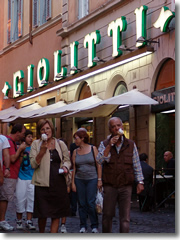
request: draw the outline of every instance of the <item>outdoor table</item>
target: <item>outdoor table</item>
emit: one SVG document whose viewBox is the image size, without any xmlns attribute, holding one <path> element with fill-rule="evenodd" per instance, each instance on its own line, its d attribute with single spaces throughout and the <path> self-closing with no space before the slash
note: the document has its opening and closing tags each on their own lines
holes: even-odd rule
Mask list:
<svg viewBox="0 0 180 240">
<path fill-rule="evenodd" d="M 162 173 L 162 170 L 155 170 L 155 174 L 153 175 L 154 181 L 154 203 L 155 209 L 159 208 L 159 207 L 169 199 L 170 199 L 173 194 L 175 194 L 175 184 L 171 181 L 176 178 L 172 175 L 166 175 Z M 157 199 L 157 184 L 161 182 L 164 182 L 166 190 L 165 195 L 163 198 L 163 200 L 157 205 L 156 201 Z M 168 169 L 163 169 L 164 171 Z M 170 190 L 170 194 L 168 191 Z M 157 173 L 159 174 L 156 174 Z M 170 186 L 170 189 L 169 188 Z"/>
</svg>

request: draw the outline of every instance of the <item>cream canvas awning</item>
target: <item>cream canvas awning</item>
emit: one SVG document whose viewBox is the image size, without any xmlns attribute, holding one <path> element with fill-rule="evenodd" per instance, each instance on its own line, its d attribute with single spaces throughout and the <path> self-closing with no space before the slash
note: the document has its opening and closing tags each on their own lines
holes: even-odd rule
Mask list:
<svg viewBox="0 0 180 240">
<path fill-rule="evenodd" d="M 30 117 L 33 119 L 36 118 L 58 118 L 65 114 L 76 111 L 80 111 L 82 109 L 86 107 L 89 107 L 102 101 L 97 95 L 95 95 L 88 98 L 78 101 L 71 103 L 61 107 L 58 107 L 54 109 L 50 109 L 47 111 L 43 113 L 38 114 L 38 115 Z"/>
<path fill-rule="evenodd" d="M 27 116 L 29 112 L 32 111 L 41 109 L 41 106 L 37 103 L 33 103 L 33 104 L 26 106 L 23 107 L 14 111 L 7 117 L 7 114 L 5 117 L 5 115 L 2 117 L 1 118 L 2 122 L 12 122 L 19 118 L 21 116 L 22 116 L 27 113 Z"/>
<path fill-rule="evenodd" d="M 63 115 L 62 117 L 84 117 L 82 116 L 91 117 L 104 117 L 109 116 L 112 112 L 116 110 L 116 108 L 120 106 L 121 105 L 147 105 L 158 104 L 158 102 L 146 95 L 142 93 L 137 89 L 136 89 L 129 91 L 120 95 L 112 97 L 95 104 L 77 111 L 75 111 L 71 113 Z"/>
<path fill-rule="evenodd" d="M 3 119 L 9 118 L 9 117 L 13 116 L 13 113 L 14 115 L 17 110 L 14 106 L 11 107 L 0 111 L 0 121 Z"/>
<path fill-rule="evenodd" d="M 33 122 L 40 119 L 40 116 L 47 113 L 49 111 L 55 109 L 60 108 L 67 105 L 64 101 L 60 101 L 53 104 L 49 105 L 47 105 L 47 106 L 36 109 L 31 110 L 27 112 L 22 113 L 16 120 L 17 121 L 24 122 L 26 119 L 26 122 Z"/>
</svg>

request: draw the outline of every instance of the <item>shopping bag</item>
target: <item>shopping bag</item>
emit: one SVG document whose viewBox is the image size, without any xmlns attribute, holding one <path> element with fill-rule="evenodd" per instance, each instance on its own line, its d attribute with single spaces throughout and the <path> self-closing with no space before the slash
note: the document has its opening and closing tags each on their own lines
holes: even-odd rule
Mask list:
<svg viewBox="0 0 180 240">
<path fill-rule="evenodd" d="M 98 214 L 102 214 L 103 208 L 103 192 L 98 189 L 95 202 L 96 204 L 96 210 Z"/>
</svg>

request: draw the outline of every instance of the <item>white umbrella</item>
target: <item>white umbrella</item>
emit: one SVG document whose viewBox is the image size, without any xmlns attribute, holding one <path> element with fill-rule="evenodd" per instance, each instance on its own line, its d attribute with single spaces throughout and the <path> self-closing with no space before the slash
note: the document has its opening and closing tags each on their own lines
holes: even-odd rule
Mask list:
<svg viewBox="0 0 180 240">
<path fill-rule="evenodd" d="M 104 117 L 109 115 L 120 105 L 147 105 L 158 104 L 158 102 L 146 95 L 140 92 L 139 91 L 138 89 L 134 89 L 132 90 L 127 92 L 120 95 L 115 96 L 104 100 L 100 102 L 90 106 L 82 109 L 62 116 L 63 117 L 80 117 L 84 116 L 89 117 Z"/>
</svg>

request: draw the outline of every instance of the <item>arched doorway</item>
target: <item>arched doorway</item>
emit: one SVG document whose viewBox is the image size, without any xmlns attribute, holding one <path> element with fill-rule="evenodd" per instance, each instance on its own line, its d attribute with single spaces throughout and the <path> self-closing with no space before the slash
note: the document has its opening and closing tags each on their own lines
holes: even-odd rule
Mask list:
<svg viewBox="0 0 180 240">
<path fill-rule="evenodd" d="M 171 151 L 175 155 L 175 61 L 172 59 L 167 59 L 162 65 L 159 72 L 157 77 L 155 86 L 155 90 L 152 94 L 152 97 L 158 101 L 160 105 L 152 106 L 152 110 L 156 115 L 156 135 L 155 154 L 156 160 L 155 164 L 157 169 L 167 166 L 163 158 L 164 151 Z"/>
<path fill-rule="evenodd" d="M 92 143 L 93 135 L 93 118 L 81 117 L 76 117 L 75 119 L 75 123 L 77 126 L 77 128 L 81 128 L 82 127 L 86 129 L 88 134 L 90 138 L 90 143 Z M 81 88 L 79 94 L 78 101 L 85 99 L 92 96 L 91 90 L 87 82 L 84 82 L 84 83 Z"/>
<path fill-rule="evenodd" d="M 123 123 L 124 133 L 127 138 L 129 138 L 129 105 L 123 105 L 121 106 L 114 112 L 112 116 L 114 117 L 116 116 L 120 118 L 121 118 L 121 119 Z M 128 91 L 125 82 L 121 81 L 119 82 L 118 82 L 116 86 L 114 91 L 113 96 L 116 96 L 124 93 Z"/>
</svg>

